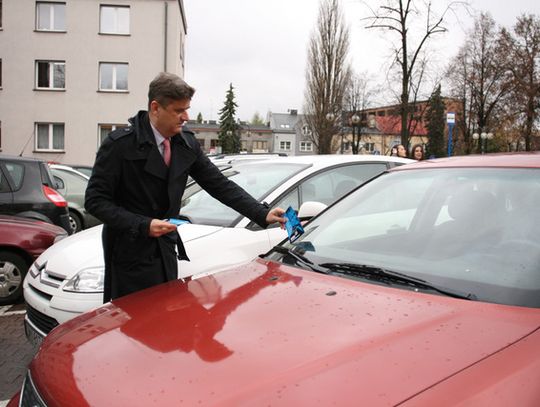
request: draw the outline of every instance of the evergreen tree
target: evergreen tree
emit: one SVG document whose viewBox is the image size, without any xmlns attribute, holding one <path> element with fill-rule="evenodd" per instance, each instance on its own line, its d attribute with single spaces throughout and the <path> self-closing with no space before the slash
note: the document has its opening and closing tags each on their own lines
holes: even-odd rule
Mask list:
<svg viewBox="0 0 540 407">
<path fill-rule="evenodd" d="M 433 156 L 438 157 L 442 157 L 446 156 L 445 141 L 444 135 L 446 123 L 445 116 L 445 110 L 446 108 L 441 96 L 441 87 L 440 83 L 429 99 L 426 116 L 428 135 L 429 140 L 426 153 L 427 157 Z"/>
<path fill-rule="evenodd" d="M 201 112 L 199 112 L 197 116 L 197 120 L 196 118 L 197 123 L 202 124 L 203 122 L 203 117 Z"/>
<path fill-rule="evenodd" d="M 219 112 L 219 124 L 220 122 L 219 139 L 222 149 L 222 153 L 238 153 L 240 150 L 240 145 L 239 128 L 235 117 L 237 105 L 234 100 L 235 98 L 232 83 L 231 83 L 226 95 L 226 99 L 223 107 Z"/>
</svg>

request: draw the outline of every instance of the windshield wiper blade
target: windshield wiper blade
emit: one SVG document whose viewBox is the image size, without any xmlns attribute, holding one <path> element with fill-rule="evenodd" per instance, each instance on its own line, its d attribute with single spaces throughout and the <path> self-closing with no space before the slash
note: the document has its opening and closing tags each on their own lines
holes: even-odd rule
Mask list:
<svg viewBox="0 0 540 407">
<path fill-rule="evenodd" d="M 464 293 L 460 292 L 433 284 L 425 280 L 404 274 L 399 272 L 386 269 L 377 266 L 349 263 L 323 263 L 318 266 L 327 268 L 335 272 L 354 276 L 363 275 L 370 278 L 376 278 L 383 280 L 392 281 L 420 288 L 432 290 L 444 295 L 456 298 L 470 300 L 476 300 L 477 298 L 473 293 Z"/>
<path fill-rule="evenodd" d="M 287 255 L 293 258 L 296 262 L 296 263 L 308 268 L 316 272 L 324 274 L 332 274 L 327 270 L 318 266 L 301 254 L 297 252 L 293 249 L 289 249 L 283 246 L 273 246 L 272 250 L 281 254 Z"/>
</svg>

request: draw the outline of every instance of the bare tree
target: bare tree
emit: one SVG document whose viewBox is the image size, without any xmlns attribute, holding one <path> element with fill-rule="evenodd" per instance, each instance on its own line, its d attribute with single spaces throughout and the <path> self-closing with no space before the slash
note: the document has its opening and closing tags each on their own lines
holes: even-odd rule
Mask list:
<svg viewBox="0 0 540 407">
<path fill-rule="evenodd" d="M 517 132 L 519 140 L 513 141 L 518 149 L 521 136 L 525 139 L 525 151 L 530 151 L 533 131 L 538 116 L 540 105 L 540 19 L 533 15 L 521 15 L 518 19 L 513 29 L 513 34 L 505 29 L 502 30 L 502 55 L 506 56 L 506 65 L 511 73 L 512 87 L 511 103 L 509 107 L 509 114 L 514 116 L 521 130 Z"/>
<path fill-rule="evenodd" d="M 339 0 L 322 0 L 320 4 L 317 25 L 309 43 L 304 112 L 306 121 L 312 131 L 311 139 L 317 148 L 319 154 L 327 154 L 332 152 L 332 138 L 338 131 L 338 120 L 327 120 L 328 114 L 337 119 L 339 113 L 342 109 L 344 95 L 350 78 L 350 65 L 348 57 L 350 43 L 349 36 L 349 30 L 345 23 Z"/>
<path fill-rule="evenodd" d="M 387 30 L 398 35 L 399 42 L 395 44 L 393 51 L 395 56 L 394 63 L 399 66 L 401 79 L 400 112 L 401 120 L 401 143 L 408 148 L 410 133 L 410 103 L 411 81 L 415 77 L 420 80 L 424 74 L 416 75 L 419 68 L 423 72 L 425 68 L 425 63 L 420 63 L 423 51 L 430 37 L 438 33 L 443 33 L 447 31 L 444 25 L 444 18 L 448 11 L 452 10 L 455 5 L 463 2 L 450 2 L 440 16 L 435 13 L 431 1 L 425 2 L 410 0 L 387 0 L 385 5 L 379 7 L 377 11 L 372 11 L 372 15 L 366 19 L 371 23 L 366 27 Z M 413 45 L 412 27 L 414 18 L 423 18 L 423 32 L 415 32 L 418 36 L 417 44 Z M 418 92 L 421 80 L 416 85 Z M 416 3 L 421 3 L 422 7 L 416 7 Z"/>
<path fill-rule="evenodd" d="M 510 87 L 509 72 L 504 63 L 503 51 L 501 47 L 500 36 L 493 18 L 487 13 L 481 13 L 475 21 L 474 28 L 469 34 L 464 46 L 460 49 L 457 56 L 451 62 L 447 72 L 454 96 L 463 98 L 463 106 L 467 122 L 457 124 L 466 131 L 464 140 L 468 151 L 472 150 L 471 132 L 481 133 L 494 130 L 504 118 L 502 111 L 504 104 L 504 99 L 508 96 Z M 481 151 L 480 142 L 476 147 L 477 152 Z"/>
<path fill-rule="evenodd" d="M 369 87 L 370 81 L 366 73 L 358 74 L 351 74 L 351 79 L 345 93 L 344 102 L 344 110 L 341 118 L 343 123 L 343 127 L 352 127 L 352 150 L 353 154 L 358 154 L 360 150 L 361 134 L 361 128 L 367 126 L 368 122 L 368 118 L 364 111 L 369 107 L 374 91 Z"/>
</svg>

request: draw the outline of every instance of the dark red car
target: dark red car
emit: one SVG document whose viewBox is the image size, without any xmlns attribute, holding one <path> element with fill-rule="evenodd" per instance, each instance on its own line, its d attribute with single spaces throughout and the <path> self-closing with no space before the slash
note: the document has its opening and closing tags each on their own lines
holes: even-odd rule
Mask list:
<svg viewBox="0 0 540 407">
<path fill-rule="evenodd" d="M 305 233 L 292 243 L 287 240 L 253 262 L 187 282 L 175 281 L 120 298 L 55 328 L 46 338 L 29 368 L 21 393 L 21 405 L 56 406 L 332 406 L 540 406 L 540 158 L 540 154 L 463 157 L 418 162 L 392 169 L 356 189 L 304 226 Z M 8 406 L 17 405 L 19 395 Z"/>
<path fill-rule="evenodd" d="M 4 215 L 0 215 L 0 305 L 10 304 L 19 299 L 22 294 L 22 286 L 25 275 L 31 264 L 38 256 L 55 242 L 67 236 L 67 232 L 61 227 L 45 222 L 27 218 Z"/>
</svg>

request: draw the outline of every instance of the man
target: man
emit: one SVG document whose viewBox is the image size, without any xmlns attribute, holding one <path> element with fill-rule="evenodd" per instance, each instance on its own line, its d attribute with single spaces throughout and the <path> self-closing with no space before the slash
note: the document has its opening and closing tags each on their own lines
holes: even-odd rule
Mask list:
<svg viewBox="0 0 540 407">
<path fill-rule="evenodd" d="M 165 219 L 178 217 L 181 199 L 189 175 L 214 197 L 263 227 L 276 222 L 285 223 L 283 208 L 270 209 L 258 202 L 240 187 L 222 175 L 204 154 L 193 133 L 183 128 L 183 124 L 189 120 L 188 111 L 195 90 L 174 74 L 161 73 L 150 83 L 148 97 L 148 111 L 141 111 L 130 120 L 131 126 L 112 131 L 100 146 L 86 192 L 85 209 L 105 223 L 102 234 L 105 264 L 104 302 L 149 287 L 177 278 L 177 259 L 189 260 L 175 226 Z"/>
</svg>

